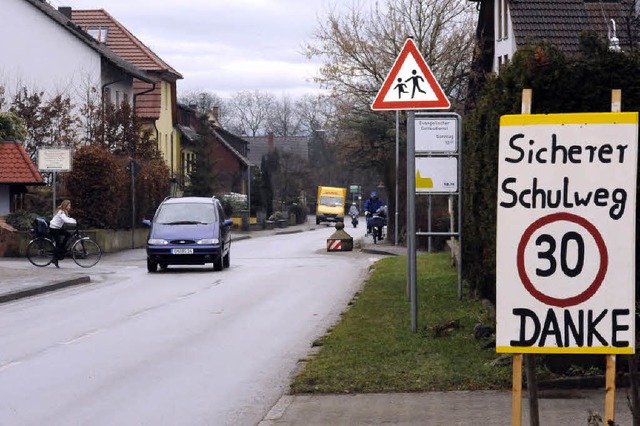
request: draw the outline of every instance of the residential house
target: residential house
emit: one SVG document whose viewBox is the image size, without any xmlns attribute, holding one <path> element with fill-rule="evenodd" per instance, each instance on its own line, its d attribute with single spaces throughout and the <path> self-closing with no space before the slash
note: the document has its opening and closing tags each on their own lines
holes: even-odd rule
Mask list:
<svg viewBox="0 0 640 426">
<path fill-rule="evenodd" d="M 193 168 L 197 153 L 199 144 L 207 143 L 212 145 L 211 158 L 214 162 L 216 171 L 219 175 L 218 186 L 222 188 L 223 193 L 233 192 L 243 194 L 250 194 L 250 170 L 251 164 L 247 157 L 247 141 L 240 137 L 224 129 L 218 123 L 215 110 L 206 117 L 206 122 L 210 129 L 211 136 L 204 140 L 201 136 L 202 130 L 202 116 L 194 108 L 178 103 L 178 122 L 177 126 L 182 148 L 181 157 L 181 176 L 185 176 L 184 187 L 189 185 L 188 177 Z"/>
<path fill-rule="evenodd" d="M 469 0 L 477 3 L 479 14 L 476 36 L 480 47 L 480 55 L 475 58 L 476 67 L 486 73 L 493 72 L 498 73 L 501 65 L 508 63 L 518 49 L 527 44 L 543 41 L 547 41 L 569 55 L 578 53 L 581 33 L 594 32 L 613 49 L 629 46 L 629 34 L 625 29 L 632 18 L 637 14 L 633 0 Z"/>
<path fill-rule="evenodd" d="M 77 107 L 82 106 L 89 92 L 93 89 L 101 89 L 101 96 L 108 94 L 114 102 L 116 93 L 120 93 L 122 97 L 132 99 L 134 92 L 134 80 L 141 81 L 148 85 L 153 82 L 143 71 L 120 57 L 103 44 L 98 42 L 77 26 L 65 15 L 41 0 L 2 0 L 3 23 L 0 27 L 0 40 L 4 41 L 0 46 L 0 86 L 4 86 L 6 99 L 10 101 L 17 91 L 24 87 L 31 92 L 44 91 L 46 96 L 68 95 Z"/>
<path fill-rule="evenodd" d="M 301 160 L 309 161 L 309 137 L 305 136 L 294 136 L 278 137 L 274 136 L 273 132 L 269 132 L 267 136 L 255 137 L 243 137 L 248 141 L 249 145 L 248 159 L 254 164 L 260 165 L 263 157 L 276 148 L 282 153 L 290 154 Z"/>
<path fill-rule="evenodd" d="M 282 137 L 274 136 L 273 132 L 269 132 L 267 136 L 257 137 L 244 137 L 249 143 L 248 159 L 261 169 L 263 158 L 277 150 L 280 159 L 278 171 L 270 176 L 270 184 L 273 191 L 272 210 L 284 210 L 287 201 L 296 196 L 302 205 L 306 205 L 306 197 L 304 189 L 304 182 L 302 176 L 309 172 L 309 136 L 286 136 Z"/>
<path fill-rule="evenodd" d="M 26 191 L 26 187 L 32 185 L 44 185 L 44 181 L 33 162 L 20 142 L 14 141 L 0 141 L 0 216 L 3 216 L 22 208 L 22 196 Z"/>
<path fill-rule="evenodd" d="M 184 77 L 164 61 L 112 16 L 103 9 L 95 10 L 69 10 L 71 19 L 99 42 L 105 44 L 119 56 L 130 63 L 145 71 L 152 80 L 152 84 L 138 79 L 134 80 L 135 98 L 135 115 L 142 119 L 143 125 L 150 129 L 171 172 L 171 176 L 174 181 L 180 179 L 180 146 L 175 125 L 177 121 L 177 105 L 176 82 Z M 116 92 L 116 103 L 119 98 Z"/>
</svg>

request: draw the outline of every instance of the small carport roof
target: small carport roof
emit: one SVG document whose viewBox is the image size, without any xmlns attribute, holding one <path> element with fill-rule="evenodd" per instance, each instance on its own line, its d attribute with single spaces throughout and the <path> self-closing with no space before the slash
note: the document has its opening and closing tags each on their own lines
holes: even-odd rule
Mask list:
<svg viewBox="0 0 640 426">
<path fill-rule="evenodd" d="M 40 185 L 44 184 L 44 180 L 20 142 L 14 141 L 4 141 L 0 143 L 0 184 L 13 184 Z"/>
</svg>

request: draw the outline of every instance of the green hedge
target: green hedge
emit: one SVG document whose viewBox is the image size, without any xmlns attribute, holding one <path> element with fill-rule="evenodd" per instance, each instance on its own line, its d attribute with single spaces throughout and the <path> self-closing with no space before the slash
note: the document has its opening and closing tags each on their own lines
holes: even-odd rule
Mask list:
<svg viewBox="0 0 640 426">
<path fill-rule="evenodd" d="M 622 111 L 640 111 L 640 86 L 637 79 L 640 74 L 640 56 L 637 52 L 623 53 L 610 51 L 590 35 L 582 39 L 582 54 L 569 58 L 554 47 L 546 44 L 525 47 L 517 52 L 508 66 L 501 68 L 499 75 L 488 77 L 475 106 L 465 117 L 463 153 L 464 163 L 462 188 L 463 194 L 463 260 L 463 275 L 475 293 L 495 301 L 497 183 L 499 119 L 502 114 L 520 114 L 522 89 L 531 88 L 533 92 L 532 113 L 606 112 L 611 110 L 611 89 L 622 89 Z"/>
</svg>

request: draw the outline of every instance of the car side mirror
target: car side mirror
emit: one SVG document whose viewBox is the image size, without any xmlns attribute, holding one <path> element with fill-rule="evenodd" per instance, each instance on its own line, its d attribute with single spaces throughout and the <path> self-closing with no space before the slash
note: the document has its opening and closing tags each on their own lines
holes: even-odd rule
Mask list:
<svg viewBox="0 0 640 426">
<path fill-rule="evenodd" d="M 149 227 L 151 227 L 151 221 L 147 219 L 145 219 L 141 222 L 145 225 Z"/>
<path fill-rule="evenodd" d="M 231 219 L 227 219 L 223 222 L 223 226 L 226 227 L 228 227 L 233 225 L 233 221 Z"/>
</svg>

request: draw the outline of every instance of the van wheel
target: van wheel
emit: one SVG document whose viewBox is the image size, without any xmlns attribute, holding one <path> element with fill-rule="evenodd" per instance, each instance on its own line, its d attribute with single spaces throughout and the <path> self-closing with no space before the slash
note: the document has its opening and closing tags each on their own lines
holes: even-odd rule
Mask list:
<svg viewBox="0 0 640 426">
<path fill-rule="evenodd" d="M 222 271 L 223 267 L 223 256 L 221 255 L 219 255 L 215 260 L 213 264 L 213 270 L 216 271 Z"/>
<path fill-rule="evenodd" d="M 319 225 L 320 223 L 320 219 L 318 218 L 316 218 L 316 225 Z"/>
<path fill-rule="evenodd" d="M 157 271 L 157 268 L 158 264 L 150 259 L 148 257 L 147 262 L 147 268 L 148 272 L 153 273 Z"/>
</svg>

